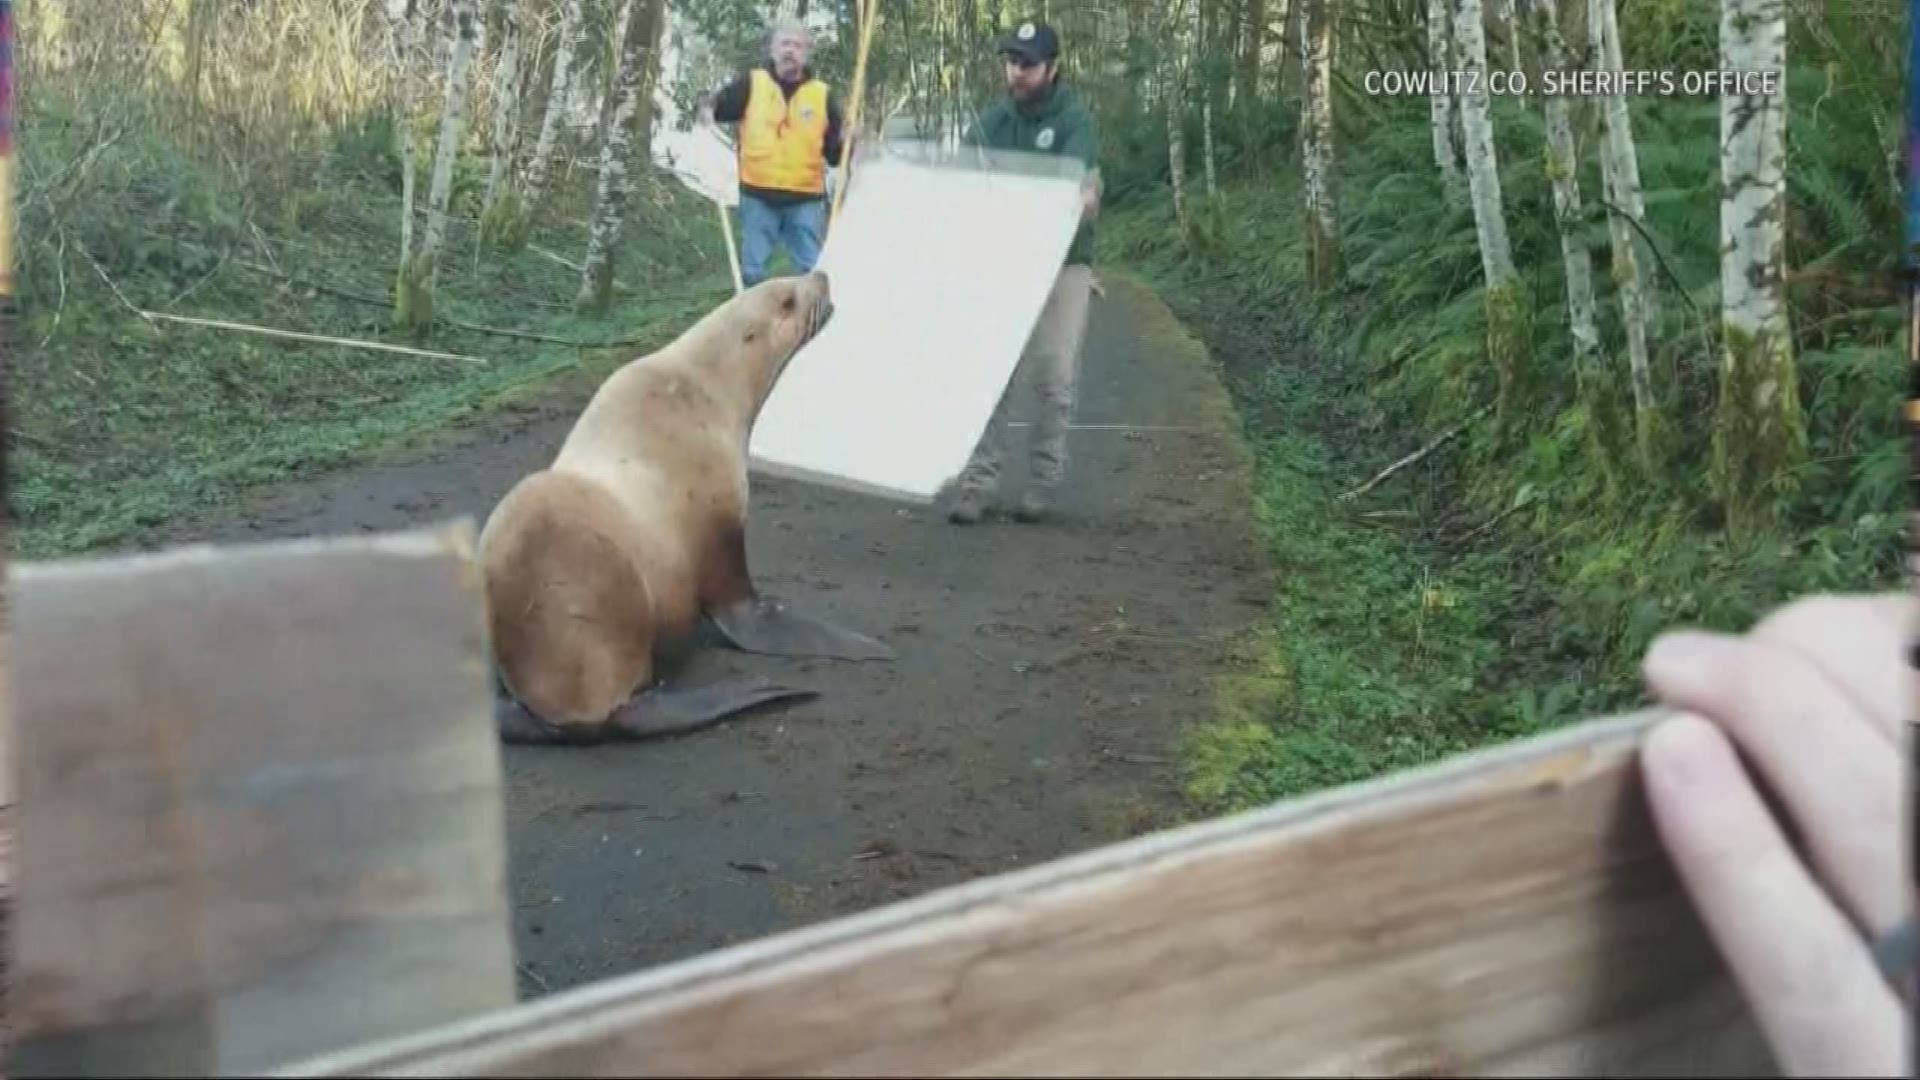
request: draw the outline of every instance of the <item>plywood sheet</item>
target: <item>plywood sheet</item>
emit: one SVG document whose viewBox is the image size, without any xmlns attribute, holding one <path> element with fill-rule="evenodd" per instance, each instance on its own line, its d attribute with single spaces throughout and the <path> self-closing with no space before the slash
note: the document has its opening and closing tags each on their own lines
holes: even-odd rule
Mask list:
<svg viewBox="0 0 1920 1080">
<path fill-rule="evenodd" d="M 514 991 L 498 744 L 491 717 L 471 522 L 439 530 L 383 536 L 266 543 L 15 567 L 9 582 L 18 858 L 8 1019 L 14 1031 L 8 1075 L 249 1075 L 286 1059 L 407 1032 L 512 1004 Z"/>
<path fill-rule="evenodd" d="M 670 173 L 691 190 L 730 208 L 738 205 L 737 160 L 735 147 L 723 138 L 715 127 L 696 123 L 685 129 L 667 126 L 656 132 L 652 144 L 652 156 L 655 164 Z M 671 101 L 663 98 L 656 101 L 657 107 L 664 102 L 670 115 Z"/>
<path fill-rule="evenodd" d="M 1665 856 L 1651 822 L 1634 757 L 1642 731 L 1659 715 L 1640 713 L 1487 750 L 1420 770 L 1142 838 L 592 986 L 357 1052 L 289 1065 L 280 1075 L 368 1076 L 1101 1076 L 1276 1075 L 1307 1076 L 1777 1076 L 1777 1066 Z"/>
<path fill-rule="evenodd" d="M 836 315 L 820 335 L 793 358 L 756 421 L 749 448 L 755 470 L 924 504 L 963 469 L 1013 372 L 1060 269 L 1079 221 L 1081 164 L 1069 158 L 1004 152 L 939 152 L 922 144 L 891 144 L 855 166 L 842 210 L 826 241 L 819 266 L 831 276 Z"/>
</svg>

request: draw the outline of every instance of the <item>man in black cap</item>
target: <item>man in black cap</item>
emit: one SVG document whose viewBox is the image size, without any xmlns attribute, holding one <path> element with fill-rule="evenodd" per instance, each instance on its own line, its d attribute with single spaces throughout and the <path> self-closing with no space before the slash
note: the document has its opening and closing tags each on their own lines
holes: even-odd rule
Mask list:
<svg viewBox="0 0 1920 1080">
<path fill-rule="evenodd" d="M 1040 412 L 1034 431 L 1030 483 L 1014 517 L 1031 522 L 1044 516 L 1066 471 L 1066 438 L 1074 401 L 1079 355 L 1092 283 L 1093 223 L 1100 201 L 1099 142 L 1096 124 L 1077 91 L 1059 80 L 1059 43 L 1054 29 L 1035 19 L 1020 23 L 997 43 L 1004 62 L 1008 94 L 987 107 L 962 139 L 966 144 L 1032 153 L 1072 155 L 1086 166 L 1080 223 L 1044 309 L 1028 341 L 1021 365 L 1036 386 Z M 949 520 L 963 525 L 978 521 L 1000 478 L 1000 463 L 1010 385 L 965 470 L 955 482 Z"/>
</svg>

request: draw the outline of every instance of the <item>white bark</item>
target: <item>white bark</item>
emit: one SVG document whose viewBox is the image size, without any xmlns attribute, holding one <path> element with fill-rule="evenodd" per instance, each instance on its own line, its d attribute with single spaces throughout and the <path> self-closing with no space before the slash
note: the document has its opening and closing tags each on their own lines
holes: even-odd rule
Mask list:
<svg viewBox="0 0 1920 1080">
<path fill-rule="evenodd" d="M 519 103 L 518 97 L 520 56 L 522 33 L 520 0 L 502 0 L 503 40 L 493 79 L 493 132 L 490 169 L 483 204 L 483 213 L 493 207 L 502 180 L 510 169 L 517 144 Z"/>
<path fill-rule="evenodd" d="M 1300 11 L 1300 51 L 1303 77 L 1302 98 L 1301 150 L 1306 209 L 1310 233 L 1310 271 L 1316 283 L 1325 284 L 1333 278 L 1338 261 L 1338 224 L 1333 166 L 1334 149 L 1331 92 L 1332 19 L 1327 0 L 1294 0 Z"/>
<path fill-rule="evenodd" d="M 1516 276 L 1504 220 L 1502 195 L 1489 109 L 1486 43 L 1480 0 L 1459 0 L 1453 18 L 1459 70 L 1469 73 L 1469 82 L 1461 100 L 1466 170 L 1486 284 L 1489 290 L 1507 283 Z"/>
<path fill-rule="evenodd" d="M 1630 118 L 1624 94 L 1602 96 L 1605 137 L 1601 152 L 1601 168 L 1613 258 L 1612 276 L 1619 293 L 1629 353 L 1629 368 L 1636 410 L 1643 412 L 1652 408 L 1648 352 L 1648 326 L 1654 314 L 1654 303 L 1636 224 L 1644 225 L 1644 212 Z M 1614 0 L 1589 0 L 1589 33 L 1599 71 L 1623 71 Z"/>
<path fill-rule="evenodd" d="M 1213 105 L 1210 85 L 1203 91 L 1202 114 L 1203 154 L 1204 175 L 1207 195 L 1210 199 L 1217 197 L 1218 193 L 1213 117 Z"/>
<path fill-rule="evenodd" d="M 1785 141 L 1786 110 L 1785 85 L 1786 19 L 1784 0 L 1723 0 L 1720 33 L 1721 69 L 1772 76 L 1776 93 L 1723 92 L 1720 101 L 1722 356 L 1719 409 L 1714 432 L 1714 473 L 1732 528 L 1739 533 L 1780 513 L 1782 488 L 1796 487 L 1793 472 L 1806 453 L 1806 433 L 1800 411 L 1790 323 L 1784 295 Z"/>
<path fill-rule="evenodd" d="M 1783 0 L 1723 0 L 1721 28 L 1722 66 L 1728 70 L 1777 73 L 1777 95 L 1723 92 L 1720 102 L 1722 196 L 1720 222 L 1723 323 L 1728 332 L 1756 342 L 1755 357 L 1787 347 L 1788 322 L 1783 293 L 1785 189 L 1785 18 Z"/>
<path fill-rule="evenodd" d="M 443 240 L 454 165 L 458 150 L 458 135 L 464 116 L 471 64 L 477 36 L 477 17 L 474 0 L 448 0 L 445 16 L 449 33 L 446 95 L 428 200 L 428 218 L 420 255 L 426 262 L 425 287 L 430 290 L 437 275 L 438 255 Z"/>
<path fill-rule="evenodd" d="M 1430 94 L 1430 108 L 1434 157 L 1442 175 L 1444 187 L 1449 193 L 1457 193 L 1465 189 L 1465 179 L 1460 167 L 1458 150 L 1453 137 L 1459 109 L 1459 96 L 1452 92 L 1450 85 Z M 1452 34 L 1448 0 L 1427 0 L 1427 34 L 1430 71 L 1438 76 L 1453 70 L 1455 49 L 1451 45 Z"/>
<path fill-rule="evenodd" d="M 1624 94 L 1608 94 L 1601 99 L 1601 108 L 1607 130 L 1607 151 L 1601 160 L 1612 170 L 1601 173 L 1612 187 L 1607 189 L 1607 200 L 1644 228 L 1648 213 L 1640 194 L 1640 154 L 1634 150 L 1634 124 Z M 1603 71 L 1624 71 L 1626 64 L 1620 48 L 1620 21 L 1615 0 L 1588 0 L 1588 37 L 1593 39 L 1597 54 L 1596 66 Z M 1634 284 L 1647 319 L 1653 319 L 1655 299 L 1638 246 L 1644 242 L 1638 230 L 1624 220 L 1620 225 L 1634 265 Z"/>
<path fill-rule="evenodd" d="M 533 153 L 528 163 L 524 183 L 525 206 L 530 212 L 536 207 L 544 192 L 559 126 L 571 88 L 569 78 L 572 61 L 585 32 L 583 0 L 565 0 L 550 84 L 541 127 Z"/>
<path fill-rule="evenodd" d="M 1582 204 L 1578 174 L 1578 158 L 1571 117 L 1571 104 L 1566 96 L 1554 95 L 1543 99 L 1549 149 L 1548 173 L 1552 181 L 1554 206 L 1563 256 L 1575 369 L 1582 384 L 1601 369 L 1599 339 L 1590 259 L 1584 235 Z M 1531 11 L 1543 51 L 1542 69 L 1548 71 L 1569 70 L 1566 47 L 1558 29 L 1559 18 L 1556 0 L 1531 0 Z"/>
<path fill-rule="evenodd" d="M 633 117 L 637 109 L 639 93 L 644 81 L 646 54 L 652 43 L 651 20 L 636 10 L 645 0 L 625 0 L 620 20 L 619 51 L 611 108 L 603 120 L 596 196 L 590 219 L 588 249 L 582 264 L 582 281 L 577 304 L 589 308 L 604 302 L 613 278 L 612 254 L 622 228 L 624 207 L 630 192 L 629 161 Z"/>
<path fill-rule="evenodd" d="M 1190 227 L 1187 214 L 1185 119 L 1188 67 L 1185 50 L 1181 46 L 1187 6 L 1183 0 L 1178 7 L 1174 25 L 1172 57 L 1169 61 L 1169 78 L 1165 105 L 1172 200 L 1177 222 L 1184 235 Z"/>
<path fill-rule="evenodd" d="M 395 80 L 393 98 L 396 150 L 401 164 L 402 198 L 400 233 L 400 266 L 404 268 L 410 263 L 413 251 L 413 233 L 417 185 L 415 173 L 413 129 L 412 125 L 415 102 L 413 79 L 417 26 L 414 0 L 401 0 L 388 9 L 392 19 L 392 39 L 395 63 Z"/>
<path fill-rule="evenodd" d="M 1509 49 L 1511 73 L 1524 71 L 1520 45 L 1520 18 L 1517 12 L 1514 0 L 1500 0 L 1499 17 L 1506 36 Z M 1523 106 L 1526 100 L 1522 99 Z"/>
</svg>

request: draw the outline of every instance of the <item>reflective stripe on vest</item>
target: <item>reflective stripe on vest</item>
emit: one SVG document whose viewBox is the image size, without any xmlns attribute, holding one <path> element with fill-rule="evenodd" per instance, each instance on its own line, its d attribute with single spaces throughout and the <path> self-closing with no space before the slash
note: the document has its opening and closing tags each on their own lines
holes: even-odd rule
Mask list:
<svg viewBox="0 0 1920 1080">
<path fill-rule="evenodd" d="M 799 86 L 789 101 L 774 78 L 762 67 L 751 72 L 751 89 L 739 136 L 740 181 L 752 187 L 821 194 L 825 189 L 824 139 L 828 123 L 826 83 L 812 78 Z"/>
</svg>

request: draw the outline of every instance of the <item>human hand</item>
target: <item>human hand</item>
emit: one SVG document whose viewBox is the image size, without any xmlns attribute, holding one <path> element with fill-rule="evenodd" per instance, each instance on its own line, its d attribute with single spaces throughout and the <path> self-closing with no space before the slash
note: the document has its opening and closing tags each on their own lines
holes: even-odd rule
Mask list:
<svg viewBox="0 0 1920 1080">
<path fill-rule="evenodd" d="M 1906 660 L 1920 606 L 1913 597 L 1898 595 L 1806 598 L 1774 611 L 1746 636 L 1680 631 L 1655 640 L 1642 669 L 1656 697 L 1683 714 L 1653 729 L 1642 748 L 1641 761 L 1655 822 L 1683 882 L 1788 1076 L 1906 1076 L 1909 1015 L 1874 959 L 1871 946 L 1913 914 L 1914 888 L 1907 875 L 1909 835 L 1902 818 L 1917 681 Z M 1794 851 L 1734 753 L 1736 745 L 1768 783 L 1809 853 L 1806 862 Z"/>
</svg>

